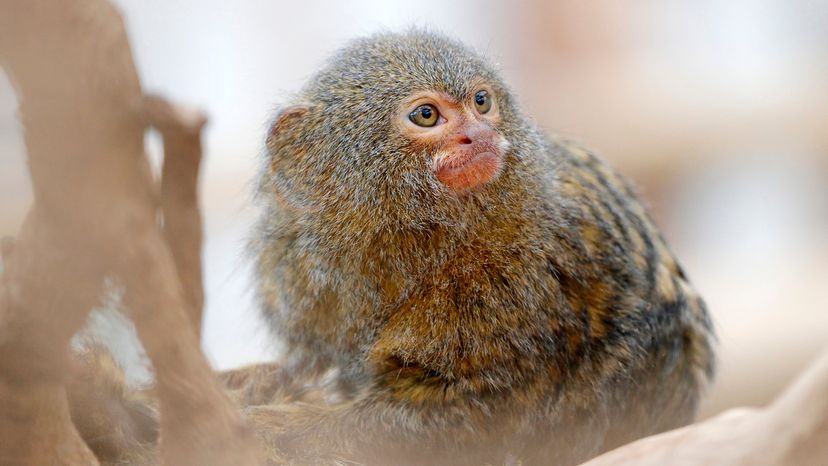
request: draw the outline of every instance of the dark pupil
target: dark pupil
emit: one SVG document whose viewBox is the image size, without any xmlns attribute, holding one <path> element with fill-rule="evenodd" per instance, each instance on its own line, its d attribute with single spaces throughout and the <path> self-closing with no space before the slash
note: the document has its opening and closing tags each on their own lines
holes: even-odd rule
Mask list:
<svg viewBox="0 0 828 466">
<path fill-rule="evenodd" d="M 421 110 L 421 116 L 425 119 L 430 119 L 432 116 L 432 111 L 431 109 L 427 107 L 423 107 Z"/>
<path fill-rule="evenodd" d="M 475 97 L 475 101 L 477 105 L 482 105 L 485 103 L 486 99 L 486 94 L 484 93 L 478 93 Z"/>
</svg>

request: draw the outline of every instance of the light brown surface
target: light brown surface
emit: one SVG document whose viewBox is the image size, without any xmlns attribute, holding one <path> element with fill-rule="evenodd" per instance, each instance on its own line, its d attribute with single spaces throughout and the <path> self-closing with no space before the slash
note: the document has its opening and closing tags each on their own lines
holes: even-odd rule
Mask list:
<svg viewBox="0 0 828 466">
<path fill-rule="evenodd" d="M 155 187 L 143 150 L 142 96 L 122 21 L 116 10 L 105 0 L 65 2 L 7 0 L 0 3 L 2 34 L 0 56 L 19 93 L 30 169 L 36 202 L 10 256 L 4 260 L 4 281 L 0 294 L 0 438 L 15 440 L 3 444 L 2 461 L 8 464 L 96 464 L 69 420 L 63 386 L 70 340 L 99 298 L 104 277 L 115 276 L 126 288 L 125 302 L 154 366 L 161 409 L 161 462 L 173 465 L 222 465 L 255 464 L 260 460 L 255 442 L 199 350 L 196 328 L 190 321 L 200 314 L 199 287 L 187 303 L 181 283 L 200 279 L 200 263 L 186 258 L 199 255 L 199 217 L 179 215 L 165 226 L 198 234 L 193 243 L 166 243 L 158 226 Z M 197 209 L 194 200 L 200 149 L 197 145 L 201 125 L 173 115 L 167 119 L 154 100 L 146 116 L 169 137 L 167 158 L 182 164 L 164 174 L 183 177 L 175 187 L 161 192 L 165 214 L 181 214 Z M 170 246 L 183 248 L 180 254 L 171 253 Z"/>
<path fill-rule="evenodd" d="M 828 355 L 827 351 L 775 401 L 767 407 L 759 409 L 734 409 L 704 422 L 634 442 L 587 462 L 583 466 L 598 466 L 699 465 L 744 466 L 775 465 L 819 466 L 828 463 Z"/>
</svg>

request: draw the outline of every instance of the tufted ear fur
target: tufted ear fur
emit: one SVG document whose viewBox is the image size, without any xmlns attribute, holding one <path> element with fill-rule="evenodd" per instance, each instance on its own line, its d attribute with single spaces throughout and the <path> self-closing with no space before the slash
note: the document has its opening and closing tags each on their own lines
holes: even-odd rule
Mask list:
<svg viewBox="0 0 828 466">
<path fill-rule="evenodd" d="M 267 140 L 268 146 L 273 141 L 291 131 L 302 117 L 309 113 L 312 107 L 306 104 L 298 104 L 279 108 L 270 123 Z"/>
<path fill-rule="evenodd" d="M 307 149 L 308 140 L 305 136 L 311 123 L 310 118 L 314 106 L 307 104 L 296 104 L 279 108 L 272 119 L 267 133 L 266 144 L 269 155 L 268 162 L 269 168 L 268 177 L 265 181 L 269 191 L 281 206 L 292 209 L 307 209 L 308 199 L 305 184 L 302 177 L 303 171 L 297 162 L 303 159 Z"/>
<path fill-rule="evenodd" d="M 277 171 L 279 166 L 294 159 L 296 155 L 304 151 L 300 145 L 309 124 L 308 119 L 313 107 L 308 104 L 296 104 L 278 108 L 270 123 L 266 139 L 266 146 L 270 156 L 269 160 L 271 173 Z"/>
</svg>

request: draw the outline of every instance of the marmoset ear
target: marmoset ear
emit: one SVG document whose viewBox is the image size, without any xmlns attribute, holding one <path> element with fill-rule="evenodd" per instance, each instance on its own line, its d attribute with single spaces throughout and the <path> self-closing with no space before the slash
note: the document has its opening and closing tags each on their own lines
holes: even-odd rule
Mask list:
<svg viewBox="0 0 828 466">
<path fill-rule="evenodd" d="M 306 136 L 312 114 L 313 106 L 309 104 L 295 104 L 277 109 L 270 123 L 266 140 L 269 170 L 267 183 L 271 191 L 281 205 L 291 208 L 300 208 L 307 203 L 303 174 L 307 171 L 303 169 L 309 144 L 311 143 Z"/>
<path fill-rule="evenodd" d="M 306 131 L 308 115 L 311 115 L 312 106 L 308 104 L 297 104 L 278 108 L 271 120 L 266 139 L 266 146 L 269 157 L 269 162 L 272 175 L 287 167 L 292 167 L 305 151 L 302 145 L 303 135 Z"/>
<path fill-rule="evenodd" d="M 297 104 L 284 107 L 278 108 L 270 123 L 266 142 L 269 145 L 279 139 L 291 133 L 291 129 L 303 126 L 299 122 L 311 111 L 312 106 L 308 104 Z"/>
</svg>

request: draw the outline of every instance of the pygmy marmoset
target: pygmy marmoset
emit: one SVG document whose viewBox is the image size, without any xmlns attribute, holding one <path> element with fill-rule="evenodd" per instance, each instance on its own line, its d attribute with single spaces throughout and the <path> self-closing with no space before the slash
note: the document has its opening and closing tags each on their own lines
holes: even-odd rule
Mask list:
<svg viewBox="0 0 828 466">
<path fill-rule="evenodd" d="M 331 397 L 289 405 L 251 389 L 242 372 L 228 378 L 236 388 L 248 385 L 248 414 L 263 440 L 296 463 L 317 463 L 329 458 L 372 464 L 575 464 L 622 443 L 689 423 L 713 370 L 712 328 L 704 303 L 688 281 L 628 182 L 594 155 L 566 141 L 544 136 L 519 110 L 516 101 L 493 67 L 482 57 L 457 42 L 431 32 L 415 30 L 400 34 L 383 33 L 354 41 L 336 53 L 289 104 L 279 109 L 270 129 L 259 195 L 265 208 L 254 234 L 257 286 L 263 314 L 285 344 L 287 361 L 269 377 L 291 385 L 280 393 L 305 391 L 309 380 L 327 380 Z"/>
</svg>

